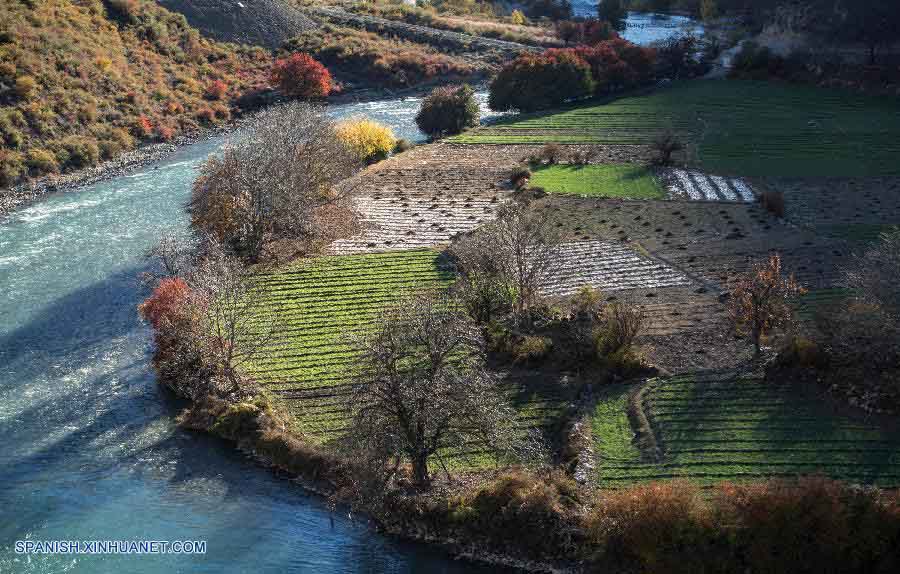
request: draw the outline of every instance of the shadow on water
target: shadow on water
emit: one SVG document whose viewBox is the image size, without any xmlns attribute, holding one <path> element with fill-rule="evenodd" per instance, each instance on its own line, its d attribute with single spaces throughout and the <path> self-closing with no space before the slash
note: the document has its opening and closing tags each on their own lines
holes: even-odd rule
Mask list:
<svg viewBox="0 0 900 574">
<path fill-rule="evenodd" d="M 262 469 L 220 439 L 177 429 L 172 417 L 184 404 L 156 385 L 149 363 L 149 332 L 136 315 L 135 304 L 147 294 L 136 277 L 143 267 L 134 265 L 56 299 L 25 322 L 0 336 L 0 387 L 5 419 L 0 429 L 0 486 L 0 502 L 16 504 L 16 518 L 0 520 L 0 570 L 4 570 L 3 548 L 23 538 L 141 538 L 141 533 L 208 540 L 215 553 L 204 558 L 204 567 L 192 563 L 191 571 L 247 571 L 243 566 L 257 571 L 338 572 L 447 572 L 482 571 L 480 566 L 448 560 L 443 553 L 420 545 L 387 539 L 370 531 L 363 520 L 349 520 L 343 512 L 331 518 L 324 501 Z M 110 561 L 131 572 L 171 571 L 186 565 L 171 558 L 136 563 L 124 557 L 78 559 L 87 571 L 106 571 Z M 35 571 L 55 571 L 63 562 L 52 561 Z"/>
</svg>

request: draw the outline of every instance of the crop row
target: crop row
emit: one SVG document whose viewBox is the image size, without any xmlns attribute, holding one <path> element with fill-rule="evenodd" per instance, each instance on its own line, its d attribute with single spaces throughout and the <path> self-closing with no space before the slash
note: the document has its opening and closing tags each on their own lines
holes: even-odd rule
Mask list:
<svg viewBox="0 0 900 574">
<path fill-rule="evenodd" d="M 900 484 L 900 434 L 880 427 L 868 420 L 860 420 L 836 413 L 814 396 L 807 396 L 791 386 L 732 376 L 699 375 L 653 380 L 644 390 L 640 405 L 649 422 L 662 458 L 656 461 L 635 445 L 635 432 L 627 415 L 629 393 L 637 389 L 624 387 L 610 391 L 598 403 L 592 421 L 597 453 L 597 479 L 606 486 L 619 486 L 635 481 L 679 477 L 701 482 L 822 473 L 841 479 L 892 486 Z"/>
<path fill-rule="evenodd" d="M 659 133 L 669 128 L 696 145 L 698 167 L 711 172 L 732 175 L 834 176 L 847 175 L 895 175 L 900 173 L 900 165 L 895 160 L 900 148 L 900 105 L 894 100 L 801 86 L 738 81 L 675 82 L 671 87 L 647 95 L 622 98 L 611 103 L 582 105 L 574 109 L 515 117 L 456 136 L 452 141 L 469 144 L 586 143 L 649 145 Z"/>
</svg>

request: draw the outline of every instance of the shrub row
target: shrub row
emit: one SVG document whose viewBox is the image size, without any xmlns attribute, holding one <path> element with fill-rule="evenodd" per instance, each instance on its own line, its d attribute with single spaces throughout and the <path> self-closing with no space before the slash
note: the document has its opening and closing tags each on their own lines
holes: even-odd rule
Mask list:
<svg viewBox="0 0 900 574">
<path fill-rule="evenodd" d="M 430 534 L 442 538 L 450 536 L 488 550 L 544 562 L 580 562 L 590 571 L 677 573 L 718 572 L 792 573 L 889 573 L 900 569 L 900 555 L 895 551 L 900 540 L 900 498 L 897 494 L 856 487 L 823 478 L 812 477 L 741 484 L 722 483 L 705 492 L 690 483 L 675 481 L 653 483 L 588 495 L 558 471 L 539 476 L 523 470 L 510 470 L 487 484 L 463 494 L 426 503 L 407 501 L 406 507 L 395 505 L 412 516 L 422 516 L 418 526 L 433 529 Z"/>
<path fill-rule="evenodd" d="M 571 48 L 550 49 L 539 55 L 521 55 L 503 68 L 490 85 L 489 105 L 492 109 L 500 111 L 517 110 L 528 112 L 553 107 L 568 101 L 630 88 L 646 82 L 653 77 L 656 54 L 655 50 L 638 46 L 617 37 L 594 45 Z"/>
<path fill-rule="evenodd" d="M 327 24 L 313 31 L 300 34 L 285 45 L 287 51 L 308 53 L 329 68 L 349 79 L 358 79 L 390 86 L 412 86 L 438 77 L 469 76 L 478 70 L 463 59 L 438 52 L 432 46 L 390 38 L 384 38 L 372 32 Z"/>
</svg>

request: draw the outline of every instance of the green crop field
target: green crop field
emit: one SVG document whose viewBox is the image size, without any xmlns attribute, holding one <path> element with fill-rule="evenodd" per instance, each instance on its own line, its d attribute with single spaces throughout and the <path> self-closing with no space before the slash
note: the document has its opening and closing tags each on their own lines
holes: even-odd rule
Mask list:
<svg viewBox="0 0 900 574">
<path fill-rule="evenodd" d="M 900 103 L 895 98 L 866 96 L 844 91 L 783 84 L 730 80 L 682 81 L 648 95 L 622 98 L 606 104 L 581 105 L 560 111 L 516 116 L 465 133 L 448 140 L 456 143 L 491 144 L 581 143 L 648 145 L 663 129 L 672 128 L 693 145 L 698 166 L 712 173 L 747 176 L 855 176 L 900 174 Z"/>
<path fill-rule="evenodd" d="M 249 368 L 250 373 L 283 401 L 297 417 L 300 429 L 325 441 L 344 425 L 340 401 L 349 394 L 352 380 L 352 362 L 357 353 L 353 338 L 365 333 L 378 313 L 405 291 L 424 288 L 444 289 L 453 280 L 453 273 L 441 267 L 439 253 L 430 249 L 388 253 L 322 257 L 301 261 L 261 277 L 268 293 L 264 302 L 279 306 L 277 335 L 268 354 Z"/>
<path fill-rule="evenodd" d="M 260 302 L 278 307 L 278 334 L 266 356 L 257 360 L 247 369 L 295 418 L 298 428 L 312 440 L 326 442 L 339 436 L 346 425 L 346 403 L 354 383 L 354 359 L 359 353 L 354 341 L 368 331 L 381 310 L 398 299 L 402 292 L 414 289 L 444 289 L 453 281 L 454 273 L 442 265 L 442 255 L 436 251 L 423 249 L 387 253 L 333 256 L 304 260 L 260 277 L 266 288 L 266 297 Z M 571 398 L 556 385 L 543 379 L 524 383 L 509 383 L 505 389 L 511 402 L 518 412 L 522 428 L 550 428 L 556 423 Z M 464 453 L 447 453 L 451 465 L 483 464 L 491 460 L 475 444 Z"/>
<path fill-rule="evenodd" d="M 665 192 L 650 170 L 642 166 L 627 164 L 607 164 L 578 166 L 570 165 L 555 165 L 542 167 L 535 170 L 530 180 L 531 186 L 543 188 L 549 192 L 572 194 L 599 197 L 616 197 L 636 199 L 665 199 Z"/>
<path fill-rule="evenodd" d="M 684 478 L 704 483 L 806 474 L 823 474 L 842 479 L 885 486 L 900 486 L 900 433 L 879 428 L 875 423 L 839 414 L 820 397 L 807 395 L 788 384 L 771 384 L 761 380 L 697 375 L 652 380 L 644 393 L 642 407 L 662 451 L 662 460 L 647 460 L 632 440 L 634 435 L 627 413 L 629 387 L 611 387 L 597 406 L 592 422 L 597 458 L 597 478 L 601 486 L 614 488 L 635 482 L 667 478 Z"/>
</svg>

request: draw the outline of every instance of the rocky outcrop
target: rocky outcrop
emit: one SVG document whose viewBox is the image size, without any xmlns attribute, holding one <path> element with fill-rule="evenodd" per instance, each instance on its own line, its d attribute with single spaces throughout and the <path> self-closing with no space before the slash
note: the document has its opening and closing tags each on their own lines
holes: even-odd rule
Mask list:
<svg viewBox="0 0 900 574">
<path fill-rule="evenodd" d="M 197 28 L 205 35 L 217 40 L 255 45 L 271 49 L 277 49 L 287 40 L 303 31 L 316 28 L 315 22 L 285 0 L 158 0 L 159 4 L 172 11 L 182 13 L 191 25 Z"/>
</svg>

